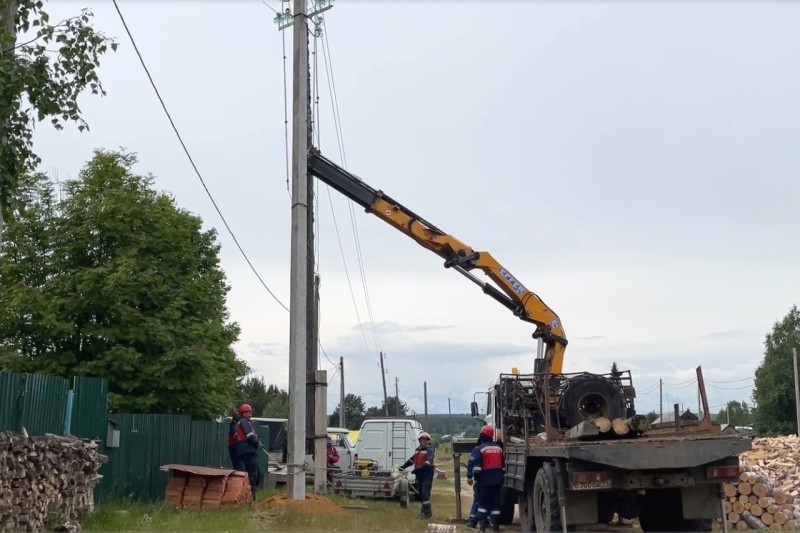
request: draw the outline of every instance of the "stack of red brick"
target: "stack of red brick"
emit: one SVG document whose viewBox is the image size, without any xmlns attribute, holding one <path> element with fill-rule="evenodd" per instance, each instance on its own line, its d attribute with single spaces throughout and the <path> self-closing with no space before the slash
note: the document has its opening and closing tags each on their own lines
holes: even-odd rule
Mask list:
<svg viewBox="0 0 800 533">
<path fill-rule="evenodd" d="M 178 507 L 188 507 L 217 508 L 224 506 L 240 506 L 248 504 L 252 501 L 252 494 L 247 473 L 226 469 L 217 469 L 184 465 L 172 465 L 162 465 L 161 470 L 170 471 L 172 476 L 167 485 L 165 493 L 165 501 L 168 505 Z"/>
</svg>

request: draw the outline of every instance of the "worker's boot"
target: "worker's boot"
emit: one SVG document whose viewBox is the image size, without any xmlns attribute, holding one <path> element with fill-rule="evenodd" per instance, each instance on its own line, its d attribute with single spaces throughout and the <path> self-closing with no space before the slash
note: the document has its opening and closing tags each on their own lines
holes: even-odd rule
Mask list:
<svg viewBox="0 0 800 533">
<path fill-rule="evenodd" d="M 473 529 L 476 528 L 477 524 L 477 520 L 471 518 L 466 522 L 466 526 Z"/>
<path fill-rule="evenodd" d="M 491 529 L 493 532 L 497 532 L 501 531 L 499 524 L 492 522 L 491 527 Z"/>
</svg>

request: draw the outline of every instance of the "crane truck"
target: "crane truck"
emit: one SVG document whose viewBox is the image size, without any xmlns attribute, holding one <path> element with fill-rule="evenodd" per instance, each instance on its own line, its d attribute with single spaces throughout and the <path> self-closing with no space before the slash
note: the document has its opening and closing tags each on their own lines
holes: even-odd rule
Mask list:
<svg viewBox="0 0 800 533">
<path fill-rule="evenodd" d="M 635 411 L 635 388 L 629 371 L 604 374 L 562 372 L 567 339 L 560 317 L 488 252 L 478 251 L 439 228 L 312 148 L 308 155 L 308 172 L 444 260 L 444 267 L 459 272 L 520 319 L 535 325 L 532 337 L 538 341 L 531 373 L 500 373 L 485 392 L 487 397 L 485 422 L 494 425 L 496 437 L 503 447 L 505 472 L 500 523 L 510 524 L 517 507 L 522 531 L 564 531 L 609 522 L 615 513 L 622 518 L 638 518 L 643 531 L 687 531 L 710 530 L 712 519 L 722 517 L 723 530 L 727 532 L 724 509 L 723 483 L 738 481 L 740 471 L 738 455 L 752 447 L 748 437 L 722 435 L 710 417 L 701 368 L 697 368 L 698 387 L 703 405 L 703 419 L 683 420 L 675 405 L 674 420 L 651 424 Z M 475 442 L 454 443 L 454 452 L 470 452 Z M 473 274 L 476 269 L 485 273 L 492 285 Z M 472 415 L 478 419 L 478 403 L 471 402 Z"/>
</svg>

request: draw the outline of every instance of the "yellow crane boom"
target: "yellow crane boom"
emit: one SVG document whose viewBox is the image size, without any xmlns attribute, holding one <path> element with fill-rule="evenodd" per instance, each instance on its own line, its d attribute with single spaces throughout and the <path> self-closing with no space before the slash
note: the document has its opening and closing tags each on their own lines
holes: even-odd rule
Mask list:
<svg viewBox="0 0 800 533">
<path fill-rule="evenodd" d="M 359 178 L 323 156 L 313 148 L 308 157 L 308 172 L 363 207 L 368 212 L 410 237 L 422 246 L 442 257 L 446 268 L 453 268 L 481 287 L 484 292 L 506 307 L 522 320 L 533 323 L 537 326 L 532 336 L 542 339 L 545 347 L 542 366 L 538 371 L 552 373 L 561 373 L 567 340 L 559 317 L 542 300 L 538 295 L 529 290 L 488 252 L 477 251 L 455 237 L 441 230 L 381 191 L 373 188 Z M 496 286 L 483 282 L 471 273 L 473 269 L 480 269 Z"/>
</svg>

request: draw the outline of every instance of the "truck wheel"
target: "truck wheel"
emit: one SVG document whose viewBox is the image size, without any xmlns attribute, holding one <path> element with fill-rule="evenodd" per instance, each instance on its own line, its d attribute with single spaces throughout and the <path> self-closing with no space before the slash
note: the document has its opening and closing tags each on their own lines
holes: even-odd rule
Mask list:
<svg viewBox="0 0 800 533">
<path fill-rule="evenodd" d="M 399 498 L 401 507 L 406 508 L 410 505 L 410 484 L 406 478 L 400 480 L 399 488 L 398 490 L 399 494 Z"/>
<path fill-rule="evenodd" d="M 558 499 L 557 483 L 554 468 L 551 463 L 544 463 L 537 473 L 534 484 L 533 497 L 529 505 L 532 505 L 532 514 L 534 518 L 536 531 L 540 533 L 554 531 L 561 531 L 561 517 Z"/>
<path fill-rule="evenodd" d="M 625 401 L 622 390 L 613 382 L 605 377 L 587 374 L 577 376 L 569 380 L 558 406 L 559 417 L 566 428 L 574 427 L 582 421 L 602 416 L 610 420 L 617 418 L 624 417 L 626 413 Z"/>
<path fill-rule="evenodd" d="M 513 500 L 508 501 L 504 501 L 501 505 L 500 509 L 499 524 L 502 525 L 507 525 L 512 524 L 514 516 L 516 502 Z"/>
</svg>

